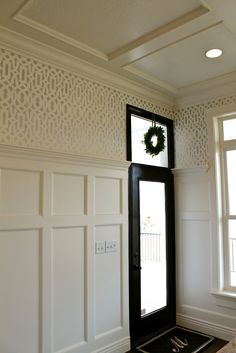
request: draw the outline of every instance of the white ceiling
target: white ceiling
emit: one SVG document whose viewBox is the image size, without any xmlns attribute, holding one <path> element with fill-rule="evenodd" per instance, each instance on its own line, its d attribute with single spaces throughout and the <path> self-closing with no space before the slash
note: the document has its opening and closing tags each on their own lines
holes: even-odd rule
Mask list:
<svg viewBox="0 0 236 353">
<path fill-rule="evenodd" d="M 200 87 L 208 81 L 213 81 L 215 85 L 225 77 L 236 77 L 236 0 L 69 0 L 0 0 L 0 26 L 63 51 L 71 55 L 82 59 L 152 88 L 163 91 L 177 98 L 193 87 Z M 217 46 L 223 50 L 223 55 L 217 59 L 207 59 L 204 54 L 206 50 Z"/>
</svg>

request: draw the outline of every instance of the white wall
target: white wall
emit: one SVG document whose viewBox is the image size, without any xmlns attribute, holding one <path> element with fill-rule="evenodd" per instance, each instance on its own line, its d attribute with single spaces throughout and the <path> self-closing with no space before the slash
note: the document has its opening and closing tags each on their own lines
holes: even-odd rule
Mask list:
<svg viewBox="0 0 236 353">
<path fill-rule="evenodd" d="M 95 159 L 75 159 L 70 162 L 55 154 L 49 155 L 32 154 L 25 159 L 21 157 L 22 151 L 9 149 L 0 152 L 0 187 L 1 191 L 0 212 L 0 352 L 9 353 L 52 353 L 57 352 L 90 353 L 94 351 L 113 352 L 123 352 L 129 350 L 128 291 L 127 172 L 128 164 L 119 162 L 114 163 Z M 101 241 L 116 241 L 117 251 L 95 254 L 95 243 Z"/>
</svg>

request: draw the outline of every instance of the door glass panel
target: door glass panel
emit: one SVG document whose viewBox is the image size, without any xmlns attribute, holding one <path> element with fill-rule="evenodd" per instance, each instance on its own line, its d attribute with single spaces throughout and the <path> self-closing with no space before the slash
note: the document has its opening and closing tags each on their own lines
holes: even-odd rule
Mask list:
<svg viewBox="0 0 236 353">
<path fill-rule="evenodd" d="M 133 115 L 131 115 L 131 128 L 132 158 L 132 162 L 142 164 L 151 165 L 155 166 L 168 167 L 168 157 L 167 134 L 167 126 L 163 125 L 157 123 L 156 126 L 160 126 L 164 129 L 165 143 L 165 149 L 156 156 L 152 157 L 151 155 L 147 154 L 145 150 L 145 146 L 142 142 L 144 139 L 144 135 L 152 125 L 152 121 L 150 120 Z M 156 141 L 153 141 L 154 146 L 156 143 Z"/>
<path fill-rule="evenodd" d="M 140 181 L 139 183 L 140 199 L 140 244 L 141 270 L 141 316 L 144 316 L 162 308 L 167 305 L 167 295 L 166 262 L 166 227 L 165 204 L 165 184 L 160 182 Z"/>
<path fill-rule="evenodd" d="M 228 190 L 229 208 L 229 214 L 232 215 L 236 215 L 236 182 L 235 184 L 236 176 L 236 150 L 231 150 L 233 151 L 227 151 L 226 155 L 227 157 L 227 166 L 228 186 Z"/>
</svg>

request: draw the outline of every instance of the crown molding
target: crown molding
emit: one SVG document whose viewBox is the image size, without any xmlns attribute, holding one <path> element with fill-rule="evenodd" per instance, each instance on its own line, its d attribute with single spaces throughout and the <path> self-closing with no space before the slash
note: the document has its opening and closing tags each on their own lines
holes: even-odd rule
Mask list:
<svg viewBox="0 0 236 353">
<path fill-rule="evenodd" d="M 131 163 L 130 161 L 113 160 L 109 159 L 100 158 L 91 156 L 82 156 L 73 154 L 37 149 L 22 147 L 0 144 L 0 157 L 13 158 L 20 159 L 34 160 L 46 162 L 54 162 L 58 163 L 79 165 L 103 168 L 111 168 L 117 170 L 127 170 Z"/>
<path fill-rule="evenodd" d="M 176 104 L 178 109 L 191 105 L 206 103 L 212 100 L 231 95 L 235 95 L 236 89 L 236 71 L 230 73 L 192 85 L 179 89 L 177 95 L 176 100 Z"/>
<path fill-rule="evenodd" d="M 178 90 L 176 88 L 169 84 L 163 81 L 162 81 L 155 77 L 145 73 L 143 71 L 131 66 L 127 65 L 123 66 L 123 69 L 128 71 L 135 75 L 140 77 L 143 79 L 153 83 L 154 84 L 158 86 L 163 90 L 163 89 L 168 91 L 169 92 L 174 95 L 177 95 Z"/>
<path fill-rule="evenodd" d="M 127 78 L 90 63 L 79 58 L 66 53 L 60 50 L 22 35 L 0 26 L 0 45 L 5 48 L 11 50 L 20 54 L 49 64 L 74 73 L 78 74 L 84 78 L 89 79 L 106 86 L 151 102 L 155 104 L 164 106 L 173 109 L 175 106 L 175 98 L 157 90 L 148 87 L 139 83 L 137 83 Z"/>
</svg>

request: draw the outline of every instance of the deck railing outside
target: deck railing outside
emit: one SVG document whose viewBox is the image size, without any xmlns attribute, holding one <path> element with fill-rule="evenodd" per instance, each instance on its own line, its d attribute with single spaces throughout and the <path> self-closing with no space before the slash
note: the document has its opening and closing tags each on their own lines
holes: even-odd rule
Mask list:
<svg viewBox="0 0 236 353">
<path fill-rule="evenodd" d="M 160 262 L 161 260 L 161 234 L 153 233 L 148 233 L 144 232 L 146 233 L 141 233 L 140 237 L 141 257 L 141 261 L 151 261 Z"/>
</svg>

